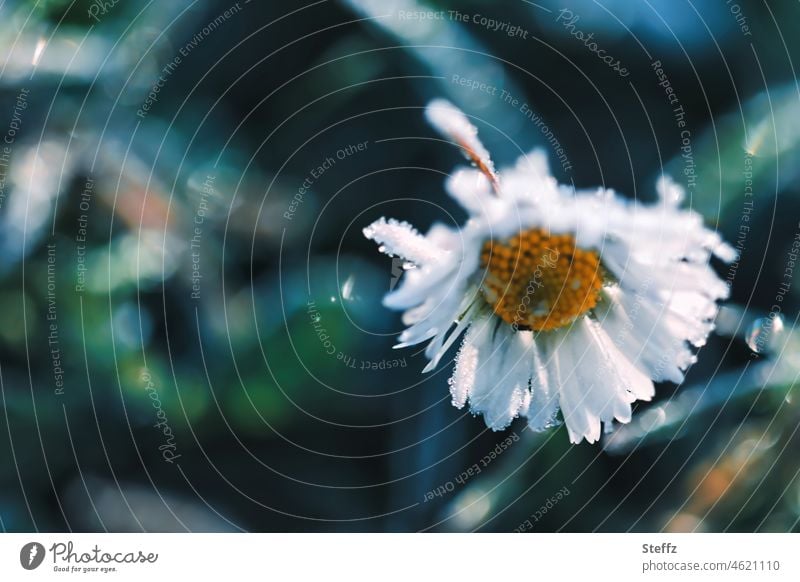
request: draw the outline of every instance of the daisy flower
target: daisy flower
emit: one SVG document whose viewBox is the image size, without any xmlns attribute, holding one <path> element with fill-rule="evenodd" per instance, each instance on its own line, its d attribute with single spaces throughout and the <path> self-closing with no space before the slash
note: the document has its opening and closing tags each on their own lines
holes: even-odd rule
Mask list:
<svg viewBox="0 0 800 582">
<path fill-rule="evenodd" d="M 413 264 L 397 288 L 386 295 L 384 305 L 403 312 L 404 331 L 396 348 L 429 342 L 424 353 L 431 360 L 424 371 L 431 371 L 454 343 L 463 336 L 449 383 L 454 406 L 482 414 L 488 427 L 500 431 L 520 415 L 532 430 L 541 431 L 564 421 L 572 443 L 598 441 L 603 427 L 610 431 L 613 421 L 630 422 L 633 401 L 652 399 L 655 381 L 683 382 L 685 370 L 696 361 L 695 349 L 705 344 L 718 309 L 716 301 L 728 297 L 728 287 L 708 264 L 712 255 L 731 262 L 736 253 L 713 231 L 706 228 L 699 213 L 679 208 L 685 192 L 667 177 L 657 181 L 658 203 L 647 205 L 628 200 L 605 188 L 581 191 L 556 183 L 541 150 L 522 156 L 515 165 L 497 172 L 473 125 L 462 112 L 446 101 L 436 99 L 425 109 L 428 121 L 463 151 L 473 166 L 458 169 L 447 179 L 446 190 L 466 211 L 470 218 L 458 229 L 435 223 L 424 236 L 407 223 L 383 217 L 364 229 L 364 235 L 378 243 L 382 252 Z"/>
</svg>

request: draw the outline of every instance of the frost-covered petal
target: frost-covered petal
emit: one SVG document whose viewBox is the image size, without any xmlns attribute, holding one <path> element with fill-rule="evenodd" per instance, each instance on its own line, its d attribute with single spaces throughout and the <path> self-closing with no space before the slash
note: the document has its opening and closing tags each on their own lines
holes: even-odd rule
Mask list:
<svg viewBox="0 0 800 582">
<path fill-rule="evenodd" d="M 667 326 L 667 314 L 662 307 L 661 311 L 645 297 L 627 294 L 618 288 L 609 288 L 604 291 L 604 299 L 600 308 L 596 309 L 596 315 L 600 323 L 619 351 L 640 370 L 656 381 L 667 380 L 676 383 L 682 383 L 684 376 L 684 371 L 696 360 L 684 337 L 674 335 Z"/>
<path fill-rule="evenodd" d="M 452 275 L 452 269 L 444 265 L 437 268 L 425 268 L 409 270 L 403 273 L 401 282 L 395 290 L 388 293 L 384 296 L 383 303 L 388 308 L 397 310 L 410 309 L 424 301 L 426 297 L 430 297 L 433 290 L 446 282 L 447 278 Z M 413 318 L 407 323 L 411 323 L 417 319 Z"/>
<path fill-rule="evenodd" d="M 656 182 L 656 190 L 661 202 L 671 207 L 677 207 L 685 200 L 685 189 L 674 181 L 671 177 L 662 174 Z"/>
<path fill-rule="evenodd" d="M 449 382 L 453 405 L 460 409 L 465 405 L 475 385 L 481 354 L 488 335 L 489 318 L 484 317 L 475 320 L 465 335 L 460 348 L 456 356 L 454 370 Z"/>
<path fill-rule="evenodd" d="M 570 342 L 568 341 L 552 351 L 551 360 L 548 370 L 551 382 L 558 387 L 559 405 L 572 443 L 578 443 L 585 437 L 589 443 L 595 442 L 599 439 L 601 431 L 600 419 L 591 413 L 584 402 L 586 386 L 582 386 L 575 371 L 574 353 Z"/>
<path fill-rule="evenodd" d="M 443 99 L 435 99 L 427 106 L 425 113 L 428 120 L 441 134 L 452 140 L 461 147 L 464 155 L 474 163 L 493 183 L 497 183 L 497 176 L 489 153 L 477 136 L 477 128 L 471 123 L 463 112 L 451 103 Z"/>
<path fill-rule="evenodd" d="M 631 413 L 630 404 L 637 399 L 635 393 L 647 391 L 641 374 L 634 369 L 621 366 L 612 344 L 596 323 L 589 318 L 583 318 L 576 323 L 567 336 L 563 348 L 558 353 L 561 383 L 559 398 L 563 416 L 572 442 L 577 443 L 584 439 L 591 443 L 596 442 L 601 435 L 601 423 L 607 424 L 615 420 L 625 423 L 630 421 Z M 573 359 L 570 367 L 569 358 Z"/>
<path fill-rule="evenodd" d="M 706 263 L 696 263 L 684 261 L 673 261 L 662 264 L 642 261 L 623 246 L 617 243 L 612 243 L 607 246 L 602 255 L 603 262 L 619 282 L 621 287 L 633 293 L 646 294 L 658 300 L 675 291 L 688 291 L 703 295 L 712 300 L 727 298 L 729 288 Z"/>
<path fill-rule="evenodd" d="M 557 180 L 550 174 L 547 156 L 543 150 L 538 148 L 519 157 L 515 165 L 502 170 L 503 184 L 500 194 L 501 198 L 520 207 L 536 205 L 548 200 L 552 201 L 558 199 L 559 193 Z"/>
<path fill-rule="evenodd" d="M 464 245 L 468 245 L 467 256 L 474 254 L 474 243 L 462 233 L 439 223 L 435 223 L 424 236 L 428 241 L 443 252 L 436 263 L 402 271 L 402 278 L 397 288 L 386 295 L 383 301 L 384 305 L 392 309 L 405 310 L 413 308 L 434 296 L 434 300 L 428 303 L 434 308 L 439 302 L 438 298 L 450 293 L 461 293 L 464 281 L 472 274 L 467 270 L 474 268 L 474 263 L 464 260 Z M 419 320 L 421 316 L 407 322 L 409 324 Z"/>
<path fill-rule="evenodd" d="M 488 220 L 497 213 L 504 211 L 503 205 L 492 192 L 490 181 L 484 173 L 471 168 L 459 168 L 447 179 L 445 187 L 449 194 L 466 210 L 472 215 L 479 216 L 487 215 Z"/>
<path fill-rule="evenodd" d="M 615 377 L 614 384 L 627 394 L 620 392 L 621 397 L 627 402 L 632 402 L 636 400 L 650 400 L 655 393 L 654 385 L 650 377 L 635 367 L 631 361 L 621 352 L 612 339 L 601 325 L 591 318 L 585 318 L 584 324 L 595 341 L 604 362 L 608 364 L 608 377 Z"/>
<path fill-rule="evenodd" d="M 425 353 L 431 362 L 423 369 L 423 373 L 433 370 L 438 364 L 441 358 L 461 335 L 466 328 L 471 324 L 475 315 L 480 310 L 480 304 L 475 301 L 470 299 L 471 295 L 468 295 L 458 310 L 458 319 L 454 318 L 456 325 L 452 332 L 438 334 L 436 338 L 427 346 Z"/>
<path fill-rule="evenodd" d="M 514 333 L 508 326 L 497 326 L 494 321 L 495 328 L 489 341 L 484 343 L 482 347 L 484 351 L 480 359 L 481 363 L 477 371 L 475 383 L 470 394 L 471 411 L 475 414 L 482 414 L 487 426 L 495 431 L 503 429 L 526 408 L 530 400 L 529 383 L 533 366 L 531 336 Z"/>
<path fill-rule="evenodd" d="M 540 334 L 533 344 L 532 349 L 533 363 L 530 382 L 531 396 L 530 403 L 526 414 L 529 428 L 536 432 L 546 430 L 558 424 L 557 415 L 559 408 L 558 388 L 559 384 L 558 363 L 555 356 L 555 350 L 561 334 Z M 519 332 L 527 334 L 532 336 L 532 332 Z"/>
</svg>

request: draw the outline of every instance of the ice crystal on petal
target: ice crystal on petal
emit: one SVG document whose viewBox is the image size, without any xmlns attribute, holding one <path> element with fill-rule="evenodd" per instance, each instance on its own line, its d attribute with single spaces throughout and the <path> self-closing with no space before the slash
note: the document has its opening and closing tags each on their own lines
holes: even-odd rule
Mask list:
<svg viewBox="0 0 800 582">
<path fill-rule="evenodd" d="M 379 251 L 390 256 L 398 256 L 415 265 L 429 265 L 435 263 L 444 252 L 431 242 L 408 223 L 392 219 L 386 219 L 382 217 L 363 229 L 364 236 L 379 243 Z"/>
</svg>

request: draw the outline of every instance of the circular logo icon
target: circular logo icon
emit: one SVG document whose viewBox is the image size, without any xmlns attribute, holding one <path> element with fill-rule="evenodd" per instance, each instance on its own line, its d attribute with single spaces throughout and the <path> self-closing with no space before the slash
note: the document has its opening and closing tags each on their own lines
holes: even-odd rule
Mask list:
<svg viewBox="0 0 800 582">
<path fill-rule="evenodd" d="M 23 546 L 20 552 L 20 562 L 23 568 L 27 570 L 33 570 L 40 566 L 45 557 L 45 549 L 42 544 L 35 542 L 29 542 Z"/>
</svg>

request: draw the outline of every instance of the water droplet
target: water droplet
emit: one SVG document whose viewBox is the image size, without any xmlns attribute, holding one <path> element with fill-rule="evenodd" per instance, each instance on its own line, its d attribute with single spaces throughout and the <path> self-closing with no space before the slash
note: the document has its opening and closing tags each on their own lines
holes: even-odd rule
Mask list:
<svg viewBox="0 0 800 582">
<path fill-rule="evenodd" d="M 560 427 L 563 423 L 559 418 L 554 416 L 554 417 L 549 420 L 544 424 L 544 428 L 547 429 L 551 429 L 555 428 Z"/>
<path fill-rule="evenodd" d="M 543 426 L 543 429 L 546 430 L 559 427 L 564 423 L 559 417 L 559 410 L 557 409 L 548 420 L 546 420 Z"/>
<path fill-rule="evenodd" d="M 782 315 L 776 313 L 772 313 L 768 316 L 759 318 L 752 322 L 748 329 L 745 337 L 747 345 L 754 352 L 760 354 L 772 352 L 777 348 L 784 333 L 785 328 Z"/>
</svg>

